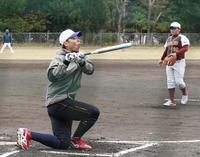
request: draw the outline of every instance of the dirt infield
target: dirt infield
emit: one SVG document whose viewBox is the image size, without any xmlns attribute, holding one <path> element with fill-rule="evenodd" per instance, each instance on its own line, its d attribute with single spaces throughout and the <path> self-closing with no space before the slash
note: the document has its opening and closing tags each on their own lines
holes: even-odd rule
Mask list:
<svg viewBox="0 0 200 157">
<path fill-rule="evenodd" d="M 97 105 L 101 109 L 101 114 L 97 123 L 85 136 L 94 148 L 93 150 L 84 152 L 71 150 L 67 151 L 59 151 L 48 148 L 34 141 L 33 145 L 29 151 L 22 151 L 17 148 L 14 143 L 8 143 L 6 146 L 6 142 L 15 142 L 16 136 L 16 129 L 19 127 L 27 127 L 34 131 L 45 132 L 51 132 L 51 128 L 44 103 L 44 99 L 47 81 L 46 76 L 46 69 L 50 61 L 49 60 L 33 61 L 22 61 L 0 60 L 0 85 L 1 83 L 0 97 L 0 157 L 15 156 L 15 157 L 48 156 L 56 156 L 60 157 L 65 156 L 119 156 L 142 157 L 186 157 L 191 156 L 196 157 L 200 155 L 200 130 L 200 113 L 200 72 L 198 68 L 200 65 L 200 60 L 188 60 L 185 77 L 189 92 L 189 103 L 186 105 L 180 105 L 180 92 L 176 90 L 177 107 L 169 108 L 163 107 L 162 104 L 168 95 L 166 87 L 165 67 L 159 67 L 156 60 L 128 60 L 124 61 L 116 60 L 94 60 L 96 70 L 93 76 L 83 76 L 82 87 L 77 96 L 78 100 Z M 78 123 L 75 122 L 75 128 Z"/>
<path fill-rule="evenodd" d="M 149 59 L 154 60 L 159 60 L 164 49 L 162 46 L 158 47 L 141 47 L 137 46 L 139 47 L 133 47 L 102 54 L 95 55 L 91 55 L 90 58 L 93 59 L 100 59 L 125 60 L 129 59 L 138 60 L 145 60 Z M 16 54 L 12 54 L 7 48 L 3 54 L 0 54 L 0 59 L 3 60 L 51 60 L 55 55 L 55 54 L 59 47 L 33 47 L 27 46 L 29 47 L 14 47 Z M 187 59 L 196 59 L 194 60 L 200 59 L 200 52 L 199 54 L 200 48 L 198 47 L 191 47 L 186 55 Z M 96 47 L 98 46 L 94 47 L 82 47 L 81 51 L 85 52 L 89 52 L 102 47 Z"/>
</svg>

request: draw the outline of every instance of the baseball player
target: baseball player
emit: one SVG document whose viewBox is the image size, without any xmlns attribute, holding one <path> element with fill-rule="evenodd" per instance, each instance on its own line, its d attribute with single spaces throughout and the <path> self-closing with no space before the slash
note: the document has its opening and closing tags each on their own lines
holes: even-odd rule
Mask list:
<svg viewBox="0 0 200 157">
<path fill-rule="evenodd" d="M 52 126 L 53 134 L 54 135 L 41 133 L 31 131 L 26 128 L 19 128 L 17 131 L 17 143 L 20 148 L 27 150 L 30 146 L 32 140 L 39 142 L 47 146 L 57 149 L 66 149 L 70 147 L 83 150 L 93 148 L 81 137 L 94 125 L 98 118 L 100 113 L 99 109 L 93 105 L 82 102 L 75 100 L 76 93 L 80 87 L 81 78 L 83 73 L 90 75 L 94 72 L 94 65 L 83 53 L 79 52 L 80 44 L 80 40 L 81 32 L 75 32 L 71 29 L 67 29 L 60 34 L 59 41 L 62 47 L 58 52 L 54 59 L 51 62 L 47 70 L 47 75 L 49 82 L 46 95 L 46 103 L 48 114 L 50 118 Z M 73 120 L 80 121 L 80 122 L 73 135 L 71 131 L 72 125 Z"/>
<path fill-rule="evenodd" d="M 170 34 L 171 34 L 166 41 L 165 46 L 164 44 L 165 49 L 162 56 L 160 61 L 159 64 L 162 65 L 164 60 L 166 56 L 171 55 L 176 55 L 176 61 L 174 65 L 166 65 L 167 84 L 169 95 L 169 100 L 162 105 L 166 106 L 176 106 L 175 97 L 175 88 L 178 87 L 181 91 L 182 93 L 181 104 L 187 104 L 188 100 L 188 93 L 185 82 L 184 81 L 184 76 L 186 64 L 185 61 L 185 54 L 188 50 L 190 43 L 188 38 L 180 33 L 181 29 L 181 25 L 177 22 L 172 22 L 170 25 Z"/>
<path fill-rule="evenodd" d="M 10 31 L 8 30 L 10 29 L 6 29 L 4 34 L 3 37 L 3 45 L 0 51 L 0 53 L 3 53 L 4 49 L 8 46 L 10 49 L 11 53 L 15 54 L 14 53 L 14 50 L 13 50 L 11 45 L 12 41 L 12 35 Z"/>
</svg>

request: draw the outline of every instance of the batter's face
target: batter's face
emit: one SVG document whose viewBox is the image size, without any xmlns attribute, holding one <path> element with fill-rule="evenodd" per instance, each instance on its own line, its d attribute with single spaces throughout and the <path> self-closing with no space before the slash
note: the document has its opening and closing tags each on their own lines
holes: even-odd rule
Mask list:
<svg viewBox="0 0 200 157">
<path fill-rule="evenodd" d="M 64 45 L 67 50 L 71 52 L 78 52 L 80 48 L 80 40 L 78 36 L 71 38 L 64 42 Z"/>
<path fill-rule="evenodd" d="M 180 32 L 180 28 L 172 27 L 170 27 L 170 33 L 173 35 L 178 35 Z"/>
</svg>

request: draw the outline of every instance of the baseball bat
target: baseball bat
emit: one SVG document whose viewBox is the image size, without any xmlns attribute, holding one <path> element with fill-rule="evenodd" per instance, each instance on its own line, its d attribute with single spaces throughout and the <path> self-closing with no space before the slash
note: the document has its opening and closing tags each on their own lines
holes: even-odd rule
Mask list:
<svg viewBox="0 0 200 157">
<path fill-rule="evenodd" d="M 104 53 L 117 50 L 131 47 L 132 46 L 134 45 L 131 43 L 123 43 L 125 44 L 114 45 L 116 46 L 111 46 L 103 48 L 97 49 L 91 52 L 85 53 L 85 55 L 89 55 L 96 54 Z"/>
</svg>

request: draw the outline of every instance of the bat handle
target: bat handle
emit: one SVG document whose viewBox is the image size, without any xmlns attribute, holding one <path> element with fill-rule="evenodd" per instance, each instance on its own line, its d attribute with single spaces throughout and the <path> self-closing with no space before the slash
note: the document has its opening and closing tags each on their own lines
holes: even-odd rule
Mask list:
<svg viewBox="0 0 200 157">
<path fill-rule="evenodd" d="M 91 52 L 86 52 L 88 53 L 84 53 L 85 56 L 92 54 Z"/>
</svg>

